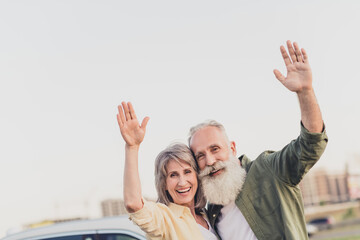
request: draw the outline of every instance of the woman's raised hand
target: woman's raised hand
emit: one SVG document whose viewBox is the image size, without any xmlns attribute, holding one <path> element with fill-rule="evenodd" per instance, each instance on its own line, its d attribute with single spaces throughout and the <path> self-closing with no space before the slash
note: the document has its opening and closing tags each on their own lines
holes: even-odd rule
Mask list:
<svg viewBox="0 0 360 240">
<path fill-rule="evenodd" d="M 122 102 L 122 104 L 118 106 L 118 111 L 117 118 L 120 129 L 121 134 L 124 140 L 128 146 L 136 146 L 138 147 L 143 140 L 145 135 L 146 130 L 146 126 L 149 120 L 149 117 L 145 117 L 140 126 L 138 121 L 133 107 L 131 103 Z"/>
</svg>

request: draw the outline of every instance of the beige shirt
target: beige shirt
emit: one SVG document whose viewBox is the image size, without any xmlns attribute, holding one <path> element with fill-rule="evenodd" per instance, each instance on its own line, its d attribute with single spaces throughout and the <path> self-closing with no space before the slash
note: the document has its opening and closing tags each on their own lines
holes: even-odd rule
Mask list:
<svg viewBox="0 0 360 240">
<path fill-rule="evenodd" d="M 144 200 L 144 204 L 143 208 L 133 213 L 129 213 L 130 219 L 136 224 L 145 232 L 147 233 L 147 239 L 163 239 L 182 240 L 197 239 L 201 240 L 204 239 L 197 224 L 188 207 L 185 207 L 172 203 L 168 206 L 160 203 L 156 203 Z"/>
</svg>

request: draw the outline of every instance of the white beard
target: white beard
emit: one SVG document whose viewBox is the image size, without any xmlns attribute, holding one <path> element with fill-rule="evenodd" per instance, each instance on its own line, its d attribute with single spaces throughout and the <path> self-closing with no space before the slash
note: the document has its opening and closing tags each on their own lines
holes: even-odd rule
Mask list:
<svg viewBox="0 0 360 240">
<path fill-rule="evenodd" d="M 237 196 L 240 192 L 245 181 L 246 175 L 246 171 L 240 165 L 239 160 L 235 157 L 231 155 L 227 161 L 220 161 L 216 162 L 213 166 L 207 166 L 200 172 L 199 176 L 201 180 L 205 196 L 210 203 L 215 204 L 222 205 L 226 205 L 235 200 Z M 212 171 L 223 168 L 223 172 L 219 175 L 215 176 L 211 176 L 208 174 Z"/>
</svg>

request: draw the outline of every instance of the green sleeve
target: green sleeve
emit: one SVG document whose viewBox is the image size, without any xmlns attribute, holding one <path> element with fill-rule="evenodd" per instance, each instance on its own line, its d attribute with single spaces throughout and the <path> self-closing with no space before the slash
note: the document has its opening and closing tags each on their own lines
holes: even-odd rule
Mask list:
<svg viewBox="0 0 360 240">
<path fill-rule="evenodd" d="M 328 138 L 326 134 L 325 127 L 323 127 L 323 131 L 320 133 L 310 133 L 301 123 L 301 129 L 300 136 L 296 139 L 292 141 L 281 150 L 276 152 L 268 152 L 264 158 L 267 165 L 270 171 L 282 181 L 287 184 L 295 186 L 301 181 L 303 177 L 310 169 L 320 158 L 324 151 L 328 141 Z"/>
</svg>

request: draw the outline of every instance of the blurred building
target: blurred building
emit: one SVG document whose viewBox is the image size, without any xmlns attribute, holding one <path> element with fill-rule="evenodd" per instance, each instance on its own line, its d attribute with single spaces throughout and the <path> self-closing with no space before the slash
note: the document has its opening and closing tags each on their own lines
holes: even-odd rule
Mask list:
<svg viewBox="0 0 360 240">
<path fill-rule="evenodd" d="M 114 216 L 122 215 L 127 214 L 124 204 L 124 201 L 121 199 L 109 199 L 101 201 L 101 205 L 102 213 L 103 217 Z M 147 201 L 154 201 L 153 199 L 145 198 Z"/>
<path fill-rule="evenodd" d="M 112 216 L 116 216 L 126 214 L 126 210 L 124 205 L 124 201 L 121 199 L 108 199 L 101 202 L 102 215 L 105 217 Z"/>
<path fill-rule="evenodd" d="M 346 169 L 344 173 L 338 174 L 328 174 L 325 170 L 313 170 L 308 173 L 304 178 L 299 185 L 302 192 L 304 203 L 305 206 L 314 205 L 321 205 L 331 203 L 337 203 L 346 202 L 351 200 L 350 196 L 349 185 L 349 175 Z"/>
<path fill-rule="evenodd" d="M 348 181 L 349 187 L 349 191 L 351 200 L 360 200 L 360 174 L 355 174 L 357 175 L 350 175 Z"/>
</svg>

